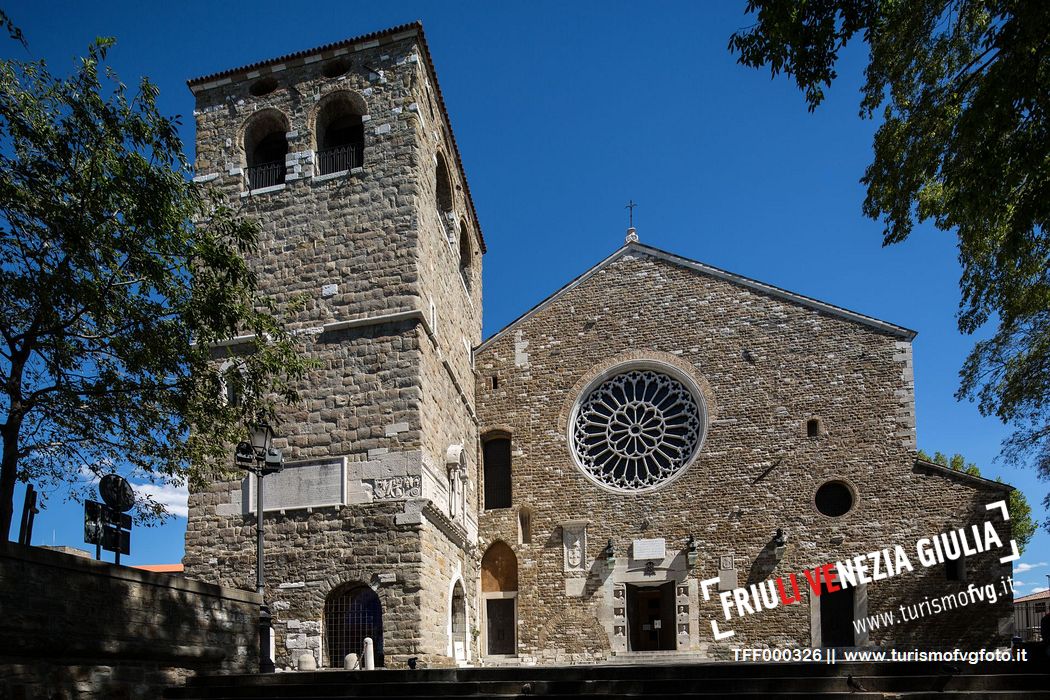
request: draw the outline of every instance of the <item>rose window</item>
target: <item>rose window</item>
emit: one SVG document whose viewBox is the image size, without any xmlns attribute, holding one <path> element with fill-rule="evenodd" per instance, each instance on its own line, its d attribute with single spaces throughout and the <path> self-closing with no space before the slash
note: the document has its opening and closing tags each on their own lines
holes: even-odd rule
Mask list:
<svg viewBox="0 0 1050 700">
<path fill-rule="evenodd" d="M 661 372 L 645 369 L 633 369 L 614 376 L 593 387 L 580 401 L 573 418 L 572 433 L 573 448 L 579 464 L 592 477 L 601 483 L 620 490 L 641 490 L 657 486 L 680 472 L 697 452 L 703 433 L 702 409 L 692 393 L 681 381 Z"/>
</svg>

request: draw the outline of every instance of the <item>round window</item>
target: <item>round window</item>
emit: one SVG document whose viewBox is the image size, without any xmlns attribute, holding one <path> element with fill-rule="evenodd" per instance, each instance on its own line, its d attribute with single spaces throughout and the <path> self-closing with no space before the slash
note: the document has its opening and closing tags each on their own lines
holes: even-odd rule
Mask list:
<svg viewBox="0 0 1050 700">
<path fill-rule="evenodd" d="M 696 454 L 704 436 L 705 418 L 702 400 L 679 379 L 657 370 L 638 368 L 623 371 L 592 385 L 577 402 L 571 421 L 571 444 L 576 461 L 585 473 L 600 484 L 620 491 L 638 491 L 656 487 L 673 478 L 685 468 Z"/>
<path fill-rule="evenodd" d="M 328 78 L 334 78 L 346 74 L 351 69 L 351 64 L 349 60 L 345 59 L 337 59 L 327 63 L 322 70 L 322 74 Z"/>
<path fill-rule="evenodd" d="M 279 83 L 277 79 L 273 77 L 264 77 L 254 82 L 249 88 L 249 92 L 254 96 L 263 96 L 271 93 L 275 91 L 279 85 Z"/>
<path fill-rule="evenodd" d="M 829 517 L 838 517 L 844 515 L 850 511 L 854 504 L 854 494 L 848 485 L 840 481 L 829 481 L 820 486 L 815 495 L 815 506 L 820 513 Z"/>
</svg>

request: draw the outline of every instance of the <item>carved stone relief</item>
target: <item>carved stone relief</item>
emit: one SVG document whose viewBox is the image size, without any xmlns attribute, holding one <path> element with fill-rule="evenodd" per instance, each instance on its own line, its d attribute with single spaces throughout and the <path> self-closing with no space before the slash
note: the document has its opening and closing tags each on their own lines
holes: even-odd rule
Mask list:
<svg viewBox="0 0 1050 700">
<path fill-rule="evenodd" d="M 586 523 L 566 523 L 562 525 L 563 533 L 564 559 L 564 571 L 569 572 L 586 570 Z"/>
<path fill-rule="evenodd" d="M 375 479 L 373 483 L 373 496 L 375 500 L 388 500 L 420 497 L 422 492 L 422 484 L 421 477 L 416 475 L 406 475 Z"/>
</svg>

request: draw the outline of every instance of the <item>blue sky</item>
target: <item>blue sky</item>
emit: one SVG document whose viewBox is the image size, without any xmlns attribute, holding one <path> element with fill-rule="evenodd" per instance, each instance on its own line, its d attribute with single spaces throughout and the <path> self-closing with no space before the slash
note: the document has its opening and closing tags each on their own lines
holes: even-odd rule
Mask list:
<svg viewBox="0 0 1050 700">
<path fill-rule="evenodd" d="M 928 451 L 961 452 L 991 477 L 1000 476 L 1026 493 L 1039 520 L 1047 518 L 1041 500 L 1050 485 L 1038 481 L 1033 470 L 1008 470 L 994 461 L 1008 430 L 967 402 L 955 402 L 959 368 L 973 341 L 956 331 L 959 271 L 954 236 L 921 226 L 907 243 L 883 249 L 879 225 L 861 216 L 864 190 L 858 181 L 870 159 L 874 124 L 857 117 L 865 53 L 861 44 L 848 49 L 826 103 L 812 115 L 791 81 L 737 65 L 726 49 L 730 33 L 749 24 L 741 3 L 514 3 L 392 2 L 294 3 L 259 0 L 251 2 L 110 3 L 5 3 L 6 11 L 28 37 L 30 54 L 8 41 L 1 44 L 5 56 L 46 58 L 55 72 L 65 71 L 95 36 L 116 36 L 111 62 L 126 83 L 146 74 L 159 86 L 163 111 L 184 116 L 183 140 L 193 149 L 192 102 L 186 79 L 419 19 L 423 22 L 489 250 L 484 260 L 485 337 L 623 244 L 629 198 L 638 203 L 634 218 L 642 242 L 919 331 L 914 345 L 919 446 Z M 81 507 L 65 503 L 57 492 L 37 520 L 34 543 L 82 546 Z M 174 518 L 161 528 L 135 530 L 131 563 L 173 562 L 181 557 L 185 519 Z M 1046 586 L 1050 538 L 1041 530 L 1017 568 L 1021 594 Z"/>
</svg>

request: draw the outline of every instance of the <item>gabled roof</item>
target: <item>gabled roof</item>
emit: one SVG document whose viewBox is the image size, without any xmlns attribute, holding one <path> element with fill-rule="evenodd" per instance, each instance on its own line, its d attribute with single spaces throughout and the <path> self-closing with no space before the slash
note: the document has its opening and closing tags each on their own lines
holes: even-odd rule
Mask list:
<svg viewBox="0 0 1050 700">
<path fill-rule="evenodd" d="M 274 66 L 288 67 L 306 64 L 306 59 L 317 56 L 332 57 L 354 51 L 362 50 L 412 37 L 418 37 L 437 100 L 440 111 L 449 127 L 449 137 L 456 163 L 463 176 L 464 192 L 483 253 L 488 251 L 472 198 L 461 156 L 434 66 L 422 23 L 417 21 L 304 50 L 195 78 L 187 81 L 187 85 L 194 94 L 202 90 L 233 82 L 235 77 L 243 77 L 252 70 L 264 73 Z"/>
<path fill-rule="evenodd" d="M 646 245 L 636 242 L 629 242 L 523 314 L 478 346 L 477 351 L 481 351 L 523 321 L 550 306 L 561 297 L 626 255 L 633 253 L 641 253 L 699 273 L 745 287 L 766 295 L 800 305 L 839 318 L 870 327 L 893 336 L 910 341 L 916 336 L 917 332 L 885 321 L 795 293 Z"/>
<path fill-rule="evenodd" d="M 1013 599 L 1014 604 L 1036 601 L 1037 600 L 1050 599 L 1050 590 L 1045 590 L 1035 593 L 1026 595 L 1022 597 Z"/>
<path fill-rule="evenodd" d="M 972 474 L 933 462 L 917 458 L 915 461 L 915 469 L 931 472 L 966 483 L 992 488 L 999 489 L 1008 492 L 1015 490 L 1015 487 L 1005 483 Z"/>
</svg>

